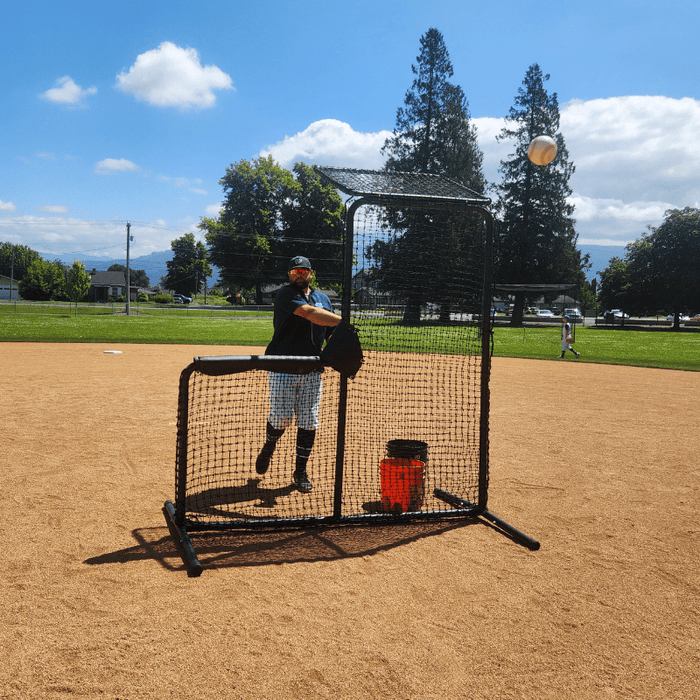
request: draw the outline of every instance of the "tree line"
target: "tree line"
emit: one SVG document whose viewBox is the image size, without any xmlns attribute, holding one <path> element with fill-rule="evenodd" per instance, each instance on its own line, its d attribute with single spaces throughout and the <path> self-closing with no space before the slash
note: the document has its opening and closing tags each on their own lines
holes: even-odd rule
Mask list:
<svg viewBox="0 0 700 700">
<path fill-rule="evenodd" d="M 700 209 L 688 207 L 681 210 L 666 211 L 663 223 L 657 227 L 650 227 L 640 238 L 626 246 L 624 258 L 613 257 L 605 270 L 601 272 L 599 299 L 602 307 L 609 308 L 619 308 L 632 315 L 651 315 L 672 313 L 674 317 L 674 328 L 679 328 L 681 314 L 700 310 Z"/>
<path fill-rule="evenodd" d="M 91 275 L 87 271 L 83 262 L 76 259 L 70 267 L 58 259 L 51 261 L 45 260 L 38 252 L 25 245 L 2 242 L 0 246 L 0 274 L 17 282 L 17 290 L 23 299 L 35 301 L 70 301 L 75 303 L 86 300 L 91 283 Z M 130 270 L 130 282 L 132 287 L 149 287 L 149 280 L 145 270 Z M 107 270 L 125 272 L 127 267 L 114 263 Z"/>
</svg>

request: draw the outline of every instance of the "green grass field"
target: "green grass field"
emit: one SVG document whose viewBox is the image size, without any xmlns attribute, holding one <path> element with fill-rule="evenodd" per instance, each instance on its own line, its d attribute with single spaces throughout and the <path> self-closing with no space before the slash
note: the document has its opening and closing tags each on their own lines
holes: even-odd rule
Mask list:
<svg viewBox="0 0 700 700">
<path fill-rule="evenodd" d="M 575 347 L 582 357 L 577 361 L 569 351 L 566 361 L 586 362 L 700 371 L 700 333 L 695 332 L 649 331 L 626 330 L 590 327 L 577 327 Z M 559 325 L 550 327 L 496 328 L 494 332 L 494 356 L 539 359 L 557 359 L 561 352 L 561 331 Z"/>
<path fill-rule="evenodd" d="M 76 315 L 75 306 L 46 304 L 28 305 L 0 302 L 0 338 L 6 342 L 74 342 L 265 346 L 272 336 L 272 316 L 271 312 L 239 311 L 234 309 L 162 308 L 143 305 L 132 309 L 132 316 L 123 316 L 123 308 L 80 306 Z M 575 347 L 582 355 L 577 361 L 570 352 L 566 361 L 601 363 L 700 371 L 700 332 L 645 331 L 626 330 L 577 326 Z M 494 328 L 493 356 L 549 360 L 556 360 L 561 350 L 559 325 L 549 327 Z M 402 334 L 404 330 L 401 325 L 386 324 L 387 343 L 394 334 Z M 445 333 L 442 327 L 432 327 L 430 332 Z"/>
</svg>

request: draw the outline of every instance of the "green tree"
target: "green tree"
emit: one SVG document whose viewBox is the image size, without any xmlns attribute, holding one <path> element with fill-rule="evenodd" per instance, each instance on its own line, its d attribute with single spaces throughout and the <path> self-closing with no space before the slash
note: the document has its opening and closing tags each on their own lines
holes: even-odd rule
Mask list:
<svg viewBox="0 0 700 700">
<path fill-rule="evenodd" d="M 606 269 L 600 272 L 600 282 L 598 290 L 598 304 L 602 309 L 609 310 L 617 307 L 629 313 L 628 298 L 629 300 L 629 284 L 628 263 L 616 255 L 610 260 Z"/>
<path fill-rule="evenodd" d="M 27 300 L 41 301 L 56 300 L 65 297 L 66 278 L 64 265 L 59 261 L 49 262 L 39 258 L 30 265 L 26 273 L 19 282 L 18 286 L 20 295 Z"/>
<path fill-rule="evenodd" d="M 437 29 L 431 28 L 421 38 L 417 64 L 411 66 L 415 78 L 405 97 L 403 106 L 398 108 L 393 135 L 385 143 L 382 151 L 387 157 L 385 169 L 390 172 L 408 172 L 438 174 L 454 179 L 478 194 L 483 194 L 485 183 L 482 169 L 483 155 L 478 145 L 475 127 L 471 123 L 467 100 L 461 87 L 452 83 L 453 69 L 443 37 Z M 416 323 L 420 318 L 420 306 L 427 301 L 439 302 L 443 320 L 447 317 L 450 305 L 460 299 L 460 291 L 447 282 L 464 276 L 462 268 L 470 259 L 470 252 L 479 225 L 477 217 L 437 212 L 391 210 L 386 215 L 384 226 L 393 233 L 384 240 L 377 241 L 368 252 L 374 263 L 373 277 L 380 288 L 405 299 L 404 323 Z M 425 278 L 425 268 L 441 273 L 434 277 L 429 288 L 417 281 Z M 429 239 L 424 236 L 427 225 L 441 231 L 441 235 Z"/>
<path fill-rule="evenodd" d="M 195 241 L 194 234 L 188 233 L 170 243 L 173 251 L 173 258 L 166 262 L 167 274 L 161 279 L 164 286 L 186 296 L 192 296 L 201 290 L 207 278 L 212 276 L 212 268 L 208 261 L 206 246 L 200 241 Z"/>
<path fill-rule="evenodd" d="M 614 305 L 632 314 L 674 313 L 674 329 L 680 329 L 680 314 L 700 308 L 700 210 L 688 207 L 666 211 L 663 223 L 658 227 L 652 227 L 636 241 L 627 245 L 624 260 L 613 258 L 601 277 L 601 303 L 609 309 Z"/>
<path fill-rule="evenodd" d="M 345 206 L 336 189 L 331 184 L 324 184 L 319 175 L 312 167 L 304 163 L 298 162 L 292 168 L 294 180 L 288 199 L 284 202 L 281 210 L 282 234 L 273 247 L 277 259 L 284 263 L 279 267 L 284 276 L 284 264 L 290 258 L 299 254 L 309 257 L 315 269 L 315 281 L 325 288 L 336 288 L 342 283 L 342 245 L 345 223 Z"/>
<path fill-rule="evenodd" d="M 410 66 L 415 78 L 404 99 L 404 107 L 398 107 L 393 135 L 385 143 L 381 152 L 388 156 L 385 169 L 392 171 L 431 173 L 447 176 L 480 193 L 484 190 L 485 182 L 482 170 L 483 155 L 478 145 L 475 125 L 471 124 L 467 100 L 461 87 L 450 82 L 454 71 L 442 35 L 436 28 L 431 28 L 420 39 L 421 51 L 416 59 L 417 65 Z"/>
<path fill-rule="evenodd" d="M 219 217 L 201 219 L 200 228 L 205 230 L 211 262 L 219 268 L 224 286 L 233 289 L 255 290 L 257 303 L 262 303 L 262 287 L 266 284 L 287 282 L 285 264 L 290 256 L 302 254 L 310 258 L 318 269 L 319 279 L 323 284 L 341 281 L 342 260 L 343 204 L 335 189 L 323 183 L 313 167 L 298 162 L 291 172 L 282 168 L 269 157 L 247 161 L 243 160 L 227 169 L 226 175 L 221 181 L 226 197 Z"/>
<path fill-rule="evenodd" d="M 202 218 L 200 227 L 206 231 L 206 238 L 211 262 L 219 268 L 223 280 L 231 288 L 255 289 L 258 303 L 262 303 L 262 286 L 279 276 L 281 263 L 273 258 L 273 243 L 279 237 L 281 229 L 281 209 L 293 186 L 293 179 L 290 172 L 281 168 L 270 156 L 249 161 L 242 160 L 228 168 L 220 182 L 226 195 L 219 218 Z"/>
<path fill-rule="evenodd" d="M 66 274 L 66 280 L 65 291 L 70 301 L 76 304 L 85 298 L 91 285 L 91 279 L 90 274 L 86 272 L 84 264 L 76 259 Z"/>
<path fill-rule="evenodd" d="M 569 158 L 563 135 L 559 132 L 560 118 L 556 93 L 549 95 L 543 85 L 551 76 L 543 75 L 538 64 L 533 64 L 529 69 L 506 119 L 507 123 L 498 138 L 514 141 L 515 149 L 507 161 L 501 161 L 502 182 L 498 185 L 500 222 L 499 233 L 496 243 L 496 282 L 512 284 L 542 284 L 575 283 L 577 292 L 586 284 L 585 271 L 589 266 L 588 256 L 582 257 L 576 246 L 578 236 L 575 230 L 574 207 L 566 201 L 572 192 L 568 182 L 575 169 Z M 533 137 L 547 134 L 556 140 L 558 152 L 555 160 L 547 166 L 535 166 L 527 157 L 527 148 Z M 515 305 L 511 325 L 522 325 L 525 293 L 515 294 Z"/>
<path fill-rule="evenodd" d="M 147 288 L 151 285 L 149 279 L 144 269 L 139 270 L 130 268 L 129 272 L 130 280 L 130 287 Z M 126 276 L 126 266 L 119 264 L 114 264 L 108 267 L 108 271 L 114 271 L 123 272 Z"/>
<path fill-rule="evenodd" d="M 24 276 L 32 263 L 42 258 L 37 252 L 26 246 L 13 244 L 8 242 L 0 243 L 0 274 L 10 277 L 11 276 L 16 280 L 21 280 Z"/>
</svg>

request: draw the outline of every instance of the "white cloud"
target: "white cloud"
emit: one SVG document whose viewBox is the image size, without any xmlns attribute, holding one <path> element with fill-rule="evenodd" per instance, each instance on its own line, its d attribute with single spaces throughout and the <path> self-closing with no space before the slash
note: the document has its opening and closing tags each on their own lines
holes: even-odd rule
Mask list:
<svg viewBox="0 0 700 700">
<path fill-rule="evenodd" d="M 630 96 L 587 101 L 574 101 L 560 108 L 561 129 L 576 169 L 569 183 L 574 191 L 570 201 L 576 206 L 575 215 L 580 243 L 607 241 L 611 244 L 624 245 L 642 235 L 649 226 L 659 226 L 667 209 L 698 206 L 700 199 L 700 100 L 648 96 Z M 271 156 L 284 167 L 290 167 L 297 161 L 346 167 L 380 169 L 386 161 L 379 151 L 392 132 L 364 133 L 355 131 L 349 124 L 333 119 L 315 121 L 302 131 L 262 150 L 259 155 Z M 473 119 L 484 158 L 484 174 L 489 182 L 501 182 L 500 163 L 513 153 L 513 143 L 496 139 L 505 125 L 503 118 L 482 117 Z"/>
<path fill-rule="evenodd" d="M 38 207 L 38 210 L 47 213 L 60 214 L 64 214 L 68 212 L 69 208 L 63 205 L 46 205 L 44 206 Z"/>
<path fill-rule="evenodd" d="M 186 188 L 193 193 L 206 195 L 208 191 L 193 186 L 196 185 L 200 185 L 202 181 L 198 179 L 191 180 L 183 177 L 174 178 L 161 174 L 156 179 L 161 182 L 171 183 L 178 187 Z"/>
<path fill-rule="evenodd" d="M 576 172 L 571 181 L 575 189 L 595 198 L 619 198 L 625 201 L 667 200 L 683 206 L 692 204 L 700 198 L 700 101 L 689 98 L 675 99 L 658 96 L 629 96 L 568 103 L 561 111 L 561 130 L 565 137 L 570 156 L 576 165 Z"/>
<path fill-rule="evenodd" d="M 140 167 L 128 160 L 124 159 L 116 159 L 108 158 L 100 161 L 95 165 L 94 172 L 97 174 L 105 174 L 111 172 L 131 172 L 140 171 Z"/>
<path fill-rule="evenodd" d="M 210 218 L 218 217 L 223 206 L 222 202 L 216 204 L 208 205 L 205 209 L 205 215 Z"/>
<path fill-rule="evenodd" d="M 627 219 L 643 222 L 661 219 L 667 210 L 673 208 L 671 204 L 664 202 L 645 202 L 641 201 L 626 203 L 618 199 L 595 199 L 574 193 L 568 201 L 576 207 L 576 221 L 587 221 L 595 218 L 606 219 Z"/>
<path fill-rule="evenodd" d="M 574 191 L 570 201 L 577 207 L 574 214 L 581 243 L 623 245 L 640 237 L 649 226 L 659 226 L 667 209 L 697 206 L 700 201 L 700 101 L 689 98 L 675 99 L 659 96 L 626 96 L 586 101 L 575 100 L 560 108 L 560 129 L 576 169 L 569 183 Z M 495 141 L 505 123 L 504 119 L 478 118 L 473 120 L 477 127 L 479 142 L 484 154 L 484 172 L 490 182 L 500 182 L 499 166 L 512 152 L 512 143 Z"/>
<path fill-rule="evenodd" d="M 71 260 L 102 256 L 117 258 L 126 254 L 126 221 L 99 221 L 61 216 L 41 216 L 25 215 L 0 217 L 0 240 L 28 246 L 50 260 L 62 255 Z M 130 253 L 133 258 L 152 253 L 170 250 L 172 241 L 188 232 L 193 232 L 197 241 L 202 239 L 201 233 L 194 227 L 169 227 L 165 220 L 160 219 L 153 223 L 132 223 L 130 231 L 134 238 L 130 245 Z"/>
<path fill-rule="evenodd" d="M 5 202 L 1 200 L 0 201 L 0 211 L 11 211 L 9 212 L 15 211 L 16 208 L 14 203 L 12 202 Z"/>
<path fill-rule="evenodd" d="M 182 109 L 212 107 L 217 99 L 213 90 L 233 89 L 231 78 L 216 66 L 202 66 L 198 52 L 191 48 L 181 48 L 170 42 L 163 42 L 159 47 L 139 55 L 130 70 L 118 74 L 116 88 L 152 105 L 160 107 L 176 107 Z"/>
<path fill-rule="evenodd" d="M 58 79 L 54 87 L 39 95 L 40 97 L 52 103 L 72 107 L 86 107 L 86 97 L 97 93 L 97 88 L 93 86 L 89 88 L 84 89 L 77 85 L 69 75 Z"/>
<path fill-rule="evenodd" d="M 266 157 L 270 155 L 283 167 L 290 168 L 297 162 L 301 161 L 310 164 L 371 169 L 378 169 L 383 167 L 385 160 L 380 151 L 386 140 L 392 135 L 391 131 L 384 130 L 376 133 L 364 133 L 355 131 L 346 123 L 333 119 L 324 119 L 313 123 L 303 131 L 291 136 L 287 136 L 281 141 L 262 150 L 259 155 Z"/>
</svg>

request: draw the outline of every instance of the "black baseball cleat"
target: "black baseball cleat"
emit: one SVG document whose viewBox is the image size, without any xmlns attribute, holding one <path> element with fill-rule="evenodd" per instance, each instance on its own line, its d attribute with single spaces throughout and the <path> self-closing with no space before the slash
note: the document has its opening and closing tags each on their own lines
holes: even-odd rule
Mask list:
<svg viewBox="0 0 700 700">
<path fill-rule="evenodd" d="M 580 358 L 580 353 L 576 352 L 575 351 L 575 355 L 577 359 Z"/>
<path fill-rule="evenodd" d="M 293 481 L 301 493 L 308 493 L 312 491 L 313 487 L 305 470 L 296 470 L 293 475 Z"/>
</svg>

